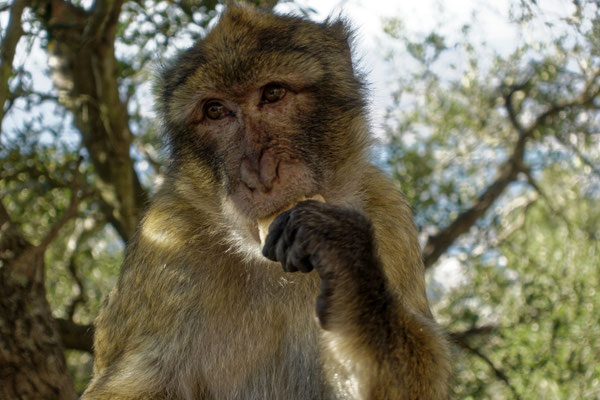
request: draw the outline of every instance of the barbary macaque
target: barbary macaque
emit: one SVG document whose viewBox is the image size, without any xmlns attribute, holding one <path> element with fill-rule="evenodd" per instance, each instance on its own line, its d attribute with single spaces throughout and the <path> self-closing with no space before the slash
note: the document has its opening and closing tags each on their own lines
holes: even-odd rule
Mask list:
<svg viewBox="0 0 600 400">
<path fill-rule="evenodd" d="M 118 283 L 105 302 L 96 321 L 94 378 L 82 398 L 93 399 L 444 399 L 448 397 L 449 357 L 446 339 L 432 317 L 426 297 L 422 259 L 409 206 L 389 178 L 369 161 L 371 139 L 363 78 L 353 65 L 350 45 L 352 34 L 342 19 L 316 23 L 296 16 L 278 15 L 247 5 L 230 6 L 207 36 L 165 66 L 155 86 L 158 113 L 171 155 L 167 176 L 128 247 Z M 261 244 L 258 222 L 267 220 L 268 234 Z"/>
</svg>

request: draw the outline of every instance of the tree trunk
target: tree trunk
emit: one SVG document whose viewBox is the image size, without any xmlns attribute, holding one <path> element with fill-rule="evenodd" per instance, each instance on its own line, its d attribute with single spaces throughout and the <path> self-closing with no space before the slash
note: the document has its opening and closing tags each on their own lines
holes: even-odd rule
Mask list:
<svg viewBox="0 0 600 400">
<path fill-rule="evenodd" d="M 89 11 L 62 0 L 41 0 L 36 9 L 38 17 L 48 32 L 52 44 L 49 59 L 52 81 L 59 94 L 59 102 L 72 112 L 75 125 L 81 134 L 83 144 L 86 148 L 98 178 L 97 185 L 102 200 L 103 212 L 125 242 L 130 238 L 136 229 L 147 201 L 147 194 L 140 183 L 130 153 L 130 147 L 133 137 L 129 127 L 129 117 L 126 103 L 120 98 L 118 77 L 119 65 L 114 53 L 114 41 L 122 1 L 97 1 Z"/>
<path fill-rule="evenodd" d="M 77 397 L 71 378 L 67 370 L 63 347 L 56 324 L 45 296 L 44 279 L 44 248 L 33 246 L 25 240 L 10 220 L 2 204 L 0 205 L 0 399 L 41 399 L 45 400 L 60 399 L 73 399 Z"/>
</svg>

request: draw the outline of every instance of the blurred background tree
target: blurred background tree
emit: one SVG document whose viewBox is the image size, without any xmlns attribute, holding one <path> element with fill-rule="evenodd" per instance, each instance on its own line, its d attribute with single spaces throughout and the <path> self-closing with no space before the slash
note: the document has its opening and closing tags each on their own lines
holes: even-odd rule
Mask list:
<svg viewBox="0 0 600 400">
<path fill-rule="evenodd" d="M 453 385 L 456 398 L 549 398 L 600 398 L 600 181 L 600 11 L 596 1 L 567 1 L 561 14 L 546 11 L 543 1 L 514 2 L 510 22 L 522 33 L 511 55 L 495 53 L 472 33 L 477 21 L 463 27 L 458 35 L 407 31 L 400 18 L 385 20 L 384 29 L 400 46 L 387 60 L 398 71 L 396 96 L 387 116 L 383 146 L 387 167 L 411 201 L 420 230 L 435 314 L 455 343 L 456 376 Z M 175 1 L 87 2 L 59 0 L 16 0 L 0 2 L 2 29 L 0 76 L 0 197 L 0 398 L 74 398 L 86 385 L 91 372 L 93 321 L 101 302 L 116 281 L 125 243 L 134 231 L 147 201 L 161 181 L 165 159 L 151 111 L 150 82 L 155 65 L 201 37 L 222 6 L 216 1 Z M 311 8 L 300 5 L 301 13 L 313 17 Z"/>
<path fill-rule="evenodd" d="M 461 278 L 441 281 L 432 273 L 430 284 L 436 317 L 451 332 L 457 346 L 455 396 L 462 399 L 565 399 L 600 398 L 600 129 L 600 4 L 590 1 L 562 2 L 561 13 L 544 11 L 549 2 L 521 2 L 513 4 L 510 22 L 517 27 L 518 41 L 507 56 L 492 51 L 484 39 L 472 34 L 477 22 L 463 26 L 456 42 L 436 32 L 406 32 L 400 19 L 389 19 L 385 25 L 386 32 L 402 44 L 403 51 L 389 57 L 402 73 L 387 120 L 389 167 L 413 206 L 423 236 L 425 265 L 451 267 Z"/>
</svg>

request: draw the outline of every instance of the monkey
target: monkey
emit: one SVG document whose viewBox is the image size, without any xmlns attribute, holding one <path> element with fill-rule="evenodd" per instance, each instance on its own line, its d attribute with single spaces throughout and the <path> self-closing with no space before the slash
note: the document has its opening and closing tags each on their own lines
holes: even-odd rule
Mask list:
<svg viewBox="0 0 600 400">
<path fill-rule="evenodd" d="M 169 150 L 170 161 L 164 181 L 127 248 L 119 280 L 103 304 L 95 323 L 93 377 L 82 399 L 448 399 L 450 362 L 447 340 L 431 314 L 425 290 L 424 269 L 416 229 L 409 206 L 390 178 L 371 162 L 372 135 L 370 131 L 365 77 L 352 59 L 353 31 L 342 17 L 316 22 L 297 16 L 271 13 L 249 5 L 230 5 L 206 36 L 162 66 L 154 88 L 158 119 Z M 257 221 L 275 214 L 263 247 L 259 238 Z M 316 194 L 325 201 L 302 200 Z"/>
</svg>

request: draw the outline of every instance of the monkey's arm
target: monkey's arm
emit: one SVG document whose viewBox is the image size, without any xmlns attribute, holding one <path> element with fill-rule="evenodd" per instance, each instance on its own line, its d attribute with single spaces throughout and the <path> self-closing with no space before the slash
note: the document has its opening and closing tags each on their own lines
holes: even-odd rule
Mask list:
<svg viewBox="0 0 600 400">
<path fill-rule="evenodd" d="M 422 264 L 410 213 L 399 195 L 387 193 L 382 197 L 374 196 L 369 206 L 370 218 L 356 211 L 334 205 L 309 201 L 300 203 L 295 208 L 280 215 L 273 224 L 263 252 L 270 259 L 280 261 L 287 272 L 316 270 L 321 278 L 321 293 L 317 299 L 316 312 L 324 336 L 327 367 L 335 369 L 334 364 L 343 367 L 347 376 L 357 384 L 362 399 L 446 399 L 449 368 L 446 342 L 430 314 L 425 296 Z"/>
<path fill-rule="evenodd" d="M 190 319 L 188 315 L 196 315 L 201 294 L 194 279 L 194 259 L 201 258 L 189 244 L 202 228 L 197 220 L 203 218 L 182 206 L 183 202 L 167 187 L 157 194 L 154 202 L 147 212 L 138 231 L 129 244 L 118 282 L 104 302 L 95 323 L 94 354 L 94 377 L 83 396 L 83 400 L 108 399 L 122 400 L 147 399 L 166 399 L 169 392 L 176 399 L 177 388 L 182 387 L 181 381 L 183 374 L 179 374 L 177 368 L 181 361 L 177 355 L 186 344 L 185 328 Z M 198 388 L 203 382 L 193 382 Z M 182 250 L 187 244 L 187 252 Z"/>
</svg>

